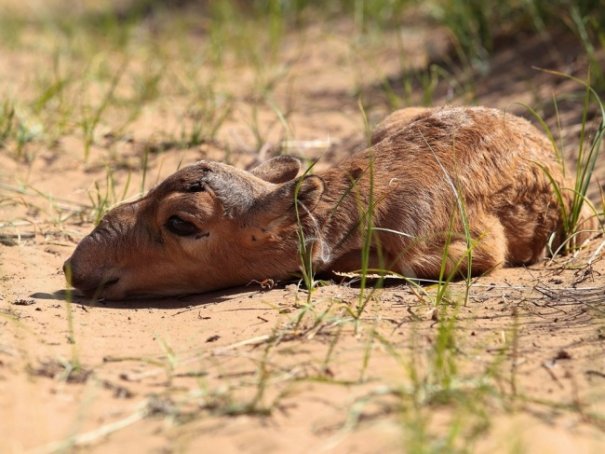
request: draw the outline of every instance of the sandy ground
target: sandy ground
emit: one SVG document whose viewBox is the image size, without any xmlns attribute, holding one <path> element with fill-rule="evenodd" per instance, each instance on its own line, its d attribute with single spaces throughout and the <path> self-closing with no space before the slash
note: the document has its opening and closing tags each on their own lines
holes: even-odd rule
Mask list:
<svg viewBox="0 0 605 454">
<path fill-rule="evenodd" d="M 307 306 L 307 292 L 295 283 L 284 283 L 271 290 L 256 285 L 215 293 L 155 301 L 95 302 L 70 294 L 60 268 L 80 238 L 93 227 L 77 210 L 90 204 L 88 195 L 95 181 L 105 182 L 104 152 L 118 153 L 122 167 L 115 172 L 118 188 L 124 188 L 128 168 L 134 169 L 129 196 L 135 194 L 143 176 L 137 169 L 140 147 L 164 143 L 159 126 L 169 129 L 180 121 L 173 111 L 150 108 L 129 129 L 129 138 L 108 145 L 109 137 L 99 137 L 86 164 L 82 163 L 81 140 L 77 133 L 62 137 L 55 148 L 31 144 L 35 157 L 29 164 L 0 151 L 0 234 L 0 452 L 48 452 L 83 447 L 92 452 L 362 452 L 414 451 L 419 446 L 466 448 L 478 452 L 602 452 L 605 447 L 605 263 L 600 252 L 601 236 L 575 257 L 558 258 L 527 269 L 505 269 L 474 281 L 467 305 L 433 306 L 435 288 L 415 289 L 395 280 L 371 295 L 361 320 L 352 319 L 350 310 L 358 304 L 360 291 L 351 280 L 318 288 Z M 402 76 L 397 46 L 384 46 L 384 51 L 367 59 L 363 48 L 351 50 L 345 25 L 326 35 L 325 30 L 305 29 L 303 38 L 289 35 L 282 59 L 296 58 L 286 78 L 275 89 L 276 100 L 292 99 L 290 152 L 328 166 L 363 145 L 364 135 L 356 94 L 359 89 L 370 107 L 369 116 L 373 124 L 389 110 L 379 86 L 385 76 L 396 86 Z M 491 72 L 474 80 L 474 102 L 523 113 L 520 103 L 534 104 L 577 89 L 573 84 L 531 69 L 531 65 L 553 67 L 582 75 L 586 62 L 574 57 L 572 44 L 545 44 L 539 40 L 507 45 L 494 56 Z M 233 115 L 220 129 L 217 142 L 185 150 L 171 147 L 150 156 L 146 188 L 184 164 L 206 156 L 246 166 L 259 158 L 249 128 L 242 127 L 254 102 L 243 94 Z M 411 69 L 439 60 L 446 51 L 443 36 L 410 26 L 403 31 Z M 269 145 L 260 152 L 271 155 L 281 137 L 270 108 L 263 106 L 258 115 Z M 577 105 L 560 104 L 564 140 L 573 144 L 580 116 Z M 445 369 L 435 369 L 435 351 L 446 319 L 453 322 Z M 33 64 L 16 52 L 1 50 L 3 70 Z M 462 101 L 451 97 L 452 80 L 441 80 L 432 104 Z M 221 82 L 226 86 L 247 86 L 250 75 L 242 72 Z M 449 301 L 462 299 L 464 286 L 457 283 L 450 288 Z M 599 161 L 595 181 L 605 181 L 605 166 Z M 3 82 L 17 86 L 20 77 L 13 73 Z M 299 44 L 323 37 L 322 47 Z M 599 192 L 597 183 L 590 192 L 596 202 Z M 451 391 L 446 399 L 437 391 L 444 387 Z M 555 115 L 544 106 L 549 123 Z"/>
</svg>

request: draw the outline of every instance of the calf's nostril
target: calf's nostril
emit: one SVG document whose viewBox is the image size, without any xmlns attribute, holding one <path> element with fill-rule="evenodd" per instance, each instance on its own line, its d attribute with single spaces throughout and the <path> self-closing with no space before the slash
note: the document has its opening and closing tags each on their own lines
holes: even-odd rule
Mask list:
<svg viewBox="0 0 605 454">
<path fill-rule="evenodd" d="M 101 285 L 105 287 L 109 287 L 115 284 L 119 281 L 119 277 L 115 277 L 113 278 L 109 278 L 104 280 Z"/>
<path fill-rule="evenodd" d="M 71 286 L 84 292 L 94 291 L 100 288 L 112 286 L 119 281 L 119 277 L 116 277 L 105 274 L 102 270 L 96 269 L 91 269 L 87 261 L 82 262 L 81 260 L 75 261 L 71 256 L 63 265 L 63 270 L 67 283 Z"/>
</svg>

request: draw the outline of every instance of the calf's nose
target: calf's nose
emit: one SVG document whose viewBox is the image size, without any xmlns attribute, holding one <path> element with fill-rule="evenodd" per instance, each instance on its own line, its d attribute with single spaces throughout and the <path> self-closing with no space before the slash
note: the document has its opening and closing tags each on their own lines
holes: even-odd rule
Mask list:
<svg viewBox="0 0 605 454">
<path fill-rule="evenodd" d="M 68 284 L 83 292 L 86 295 L 90 295 L 94 294 L 96 290 L 102 287 L 107 287 L 118 282 L 119 278 L 108 276 L 99 269 L 83 266 L 73 257 L 73 256 L 64 262 L 63 269 Z"/>
<path fill-rule="evenodd" d="M 92 274 L 83 272 L 82 266 L 77 266 L 77 261 L 73 260 L 73 256 L 64 262 L 63 266 L 63 270 L 67 283 L 72 286 L 78 289 L 86 289 L 94 287 L 96 281 L 100 281 L 100 279 L 96 279 Z"/>
</svg>

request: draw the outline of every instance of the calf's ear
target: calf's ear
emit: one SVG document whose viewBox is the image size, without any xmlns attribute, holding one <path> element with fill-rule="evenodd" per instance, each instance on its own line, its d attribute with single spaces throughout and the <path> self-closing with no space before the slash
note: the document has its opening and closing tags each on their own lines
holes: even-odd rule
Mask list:
<svg viewBox="0 0 605 454">
<path fill-rule="evenodd" d="M 251 243 L 262 244 L 260 240 L 281 241 L 280 232 L 296 224 L 307 216 L 311 215 L 319 202 L 324 191 L 324 182 L 320 177 L 313 175 L 306 175 L 285 183 L 263 197 L 249 215 L 244 227 L 247 231 L 244 237 L 251 239 Z"/>
<path fill-rule="evenodd" d="M 291 156 L 277 156 L 262 163 L 250 171 L 255 176 L 265 181 L 276 184 L 284 183 L 292 180 L 296 177 L 300 170 L 301 164 L 299 160 Z"/>
<path fill-rule="evenodd" d="M 273 194 L 273 202 L 280 213 L 274 213 L 280 216 L 292 216 L 296 220 L 298 210 L 298 218 L 306 216 L 314 210 L 320 200 L 324 190 L 324 183 L 322 179 L 315 175 L 305 175 L 284 184 Z"/>
</svg>

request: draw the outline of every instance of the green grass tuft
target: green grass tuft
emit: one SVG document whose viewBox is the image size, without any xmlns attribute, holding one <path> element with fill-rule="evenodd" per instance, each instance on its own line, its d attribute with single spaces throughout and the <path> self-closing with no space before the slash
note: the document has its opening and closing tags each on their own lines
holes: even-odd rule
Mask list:
<svg viewBox="0 0 605 454">
<path fill-rule="evenodd" d="M 556 181 L 547 168 L 539 164 L 551 182 L 556 195 L 561 213 L 563 236 L 560 241 L 561 245 L 554 253 L 562 252 L 567 253 L 576 251 L 581 245 L 577 238 L 580 233 L 582 238 L 588 232 L 582 231 L 587 229 L 584 214 L 588 211 L 583 208 L 589 203 L 591 214 L 596 217 L 597 213 L 588 200 L 588 192 L 598 158 L 601 152 L 603 137 L 605 133 L 605 109 L 599 94 L 590 84 L 590 73 L 586 81 L 557 71 L 543 70 L 548 73 L 575 81 L 584 88 L 584 92 L 582 114 L 577 152 L 574 156 L 576 160 L 576 170 L 573 176 L 573 188 L 566 188 Z M 562 166 L 564 175 L 568 174 L 564 165 L 563 152 L 557 144 L 552 131 L 541 116 L 534 110 L 530 108 L 530 112 L 539 122 L 552 144 L 555 155 Z M 595 132 L 589 138 L 589 113 L 591 101 L 596 105 L 600 120 Z"/>
</svg>

